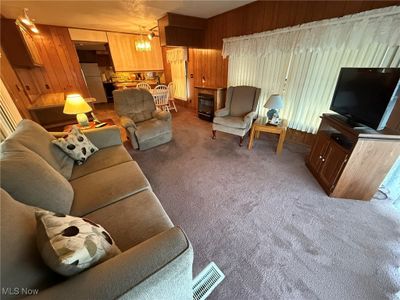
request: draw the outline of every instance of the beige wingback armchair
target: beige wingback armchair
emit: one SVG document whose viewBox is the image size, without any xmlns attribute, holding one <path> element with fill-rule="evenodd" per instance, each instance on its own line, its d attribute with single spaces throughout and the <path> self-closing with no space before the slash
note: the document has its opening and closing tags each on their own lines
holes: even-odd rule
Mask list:
<svg viewBox="0 0 400 300">
<path fill-rule="evenodd" d="M 215 111 L 213 122 L 213 139 L 216 139 L 216 131 L 220 131 L 240 136 L 240 140 L 239 145 L 242 146 L 243 138 L 250 128 L 251 128 L 253 120 L 257 118 L 257 108 L 261 89 L 259 88 L 248 86 L 238 86 L 234 87 L 230 86 L 227 91 L 225 107 L 222 109 Z"/>
<path fill-rule="evenodd" d="M 113 90 L 114 104 L 115 110 L 119 116 L 121 124 L 125 129 L 134 149 L 144 150 L 169 142 L 172 138 L 171 115 L 169 112 L 157 110 L 152 96 L 150 92 L 144 89 L 132 89 Z"/>
</svg>

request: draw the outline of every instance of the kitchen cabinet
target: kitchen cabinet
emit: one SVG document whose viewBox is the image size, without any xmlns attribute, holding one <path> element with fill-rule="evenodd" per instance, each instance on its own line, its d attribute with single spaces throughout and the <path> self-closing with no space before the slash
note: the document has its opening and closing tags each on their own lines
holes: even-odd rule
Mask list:
<svg viewBox="0 0 400 300">
<path fill-rule="evenodd" d="M 160 41 L 162 46 L 183 46 L 195 48 L 203 48 L 203 42 L 204 38 L 205 30 L 207 26 L 207 20 L 203 18 L 182 15 L 171 13 L 166 13 L 168 14 L 158 20 L 159 33 L 160 37 Z"/>
<path fill-rule="evenodd" d="M 325 132 L 320 132 L 317 137 L 309 156 L 309 166 L 318 177 L 319 182 L 328 194 L 332 192 L 341 173 L 347 161 L 350 150 L 345 149 L 334 140 Z"/>
<path fill-rule="evenodd" d="M 375 131 L 367 127 L 353 127 L 347 123 L 345 118 L 339 115 L 329 114 L 324 114 L 314 143 L 309 154 L 306 159 L 306 165 L 328 195 L 332 197 L 349 199 L 370 200 L 377 191 L 379 186 L 400 154 L 400 134 L 387 129 L 382 131 Z"/>
<path fill-rule="evenodd" d="M 52 93 L 79 93 L 86 97 L 90 96 L 81 71 L 77 54 L 73 43 L 70 38 L 68 29 L 64 27 L 43 25 L 36 25 L 41 32 L 34 37 L 34 44 L 41 56 L 44 65 L 40 68 L 27 68 L 15 67 L 14 69 L 18 76 L 19 80 L 23 83 L 23 87 L 33 103 L 40 95 Z"/>
<path fill-rule="evenodd" d="M 161 48 L 158 37 L 154 37 L 151 41 L 151 51 L 136 51 L 135 42 L 143 38 L 147 39 L 147 37 L 140 37 L 139 35 L 119 33 L 107 32 L 108 42 L 115 71 L 150 71 L 163 70 L 163 64 Z"/>
<path fill-rule="evenodd" d="M 334 141 L 330 141 L 327 145 L 324 153 L 322 153 L 321 163 L 319 171 L 319 174 L 321 182 L 325 188 L 327 190 L 331 192 L 334 189 L 338 179 L 346 163 L 348 158 L 349 152 Z"/>
<path fill-rule="evenodd" d="M 94 30 L 90 30 L 73 28 L 69 28 L 68 30 L 72 41 L 85 41 L 89 42 L 106 43 L 108 42 L 106 32 Z"/>
<path fill-rule="evenodd" d="M 43 63 L 37 47 L 34 40 L 33 34 L 30 33 L 26 28 L 18 26 L 15 22 L 15 20 L 1 18 L 1 43 L 3 48 L 6 53 L 9 60 L 12 65 L 16 67 L 31 68 L 41 66 L 43 65 Z"/>
</svg>

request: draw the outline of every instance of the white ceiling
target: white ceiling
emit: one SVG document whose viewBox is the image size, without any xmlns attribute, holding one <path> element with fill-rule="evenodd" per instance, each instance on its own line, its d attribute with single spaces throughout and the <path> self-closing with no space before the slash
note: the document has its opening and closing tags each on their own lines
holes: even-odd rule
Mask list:
<svg viewBox="0 0 400 300">
<path fill-rule="evenodd" d="M 1 14 L 7 18 L 17 18 L 21 13 L 23 8 L 28 8 L 30 17 L 34 19 L 40 24 L 57 25 L 61 26 L 105 30 L 125 32 L 139 32 L 139 26 L 144 26 L 149 29 L 157 25 L 157 20 L 162 17 L 168 12 L 205 18 L 211 17 L 254 1 L 230 0 L 204 1 L 184 0 L 172 1 L 166 0 L 162 1 L 140 0 L 116 0 L 112 1 L 108 0 L 92 1 L 61 0 L 45 1 L 30 0 L 26 1 L 13 0 L 1 0 Z"/>
</svg>

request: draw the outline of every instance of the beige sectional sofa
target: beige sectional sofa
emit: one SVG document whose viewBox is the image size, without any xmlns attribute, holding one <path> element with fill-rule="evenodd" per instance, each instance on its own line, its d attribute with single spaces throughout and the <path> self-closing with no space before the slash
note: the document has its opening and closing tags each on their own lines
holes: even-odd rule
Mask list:
<svg viewBox="0 0 400 300">
<path fill-rule="evenodd" d="M 192 273 L 193 251 L 189 241 L 181 229 L 174 226 L 154 193 L 147 179 L 139 167 L 122 145 L 119 128 L 115 126 L 85 131 L 86 135 L 100 150 L 94 154 L 81 167 L 76 164 L 50 141 L 55 138 L 39 125 L 29 120 L 23 120 L 13 134 L 1 144 L 1 288 L 22 288 L 39 289 L 38 298 L 51 299 L 192 299 Z M 77 216 L 83 216 L 105 227 L 112 236 L 122 253 L 71 278 L 65 278 L 53 272 L 44 264 L 36 246 L 36 223 L 34 215 L 34 207 Z M 2 299 L 13 295 L 3 292 Z M 21 291 L 14 296 L 23 296 Z"/>
</svg>

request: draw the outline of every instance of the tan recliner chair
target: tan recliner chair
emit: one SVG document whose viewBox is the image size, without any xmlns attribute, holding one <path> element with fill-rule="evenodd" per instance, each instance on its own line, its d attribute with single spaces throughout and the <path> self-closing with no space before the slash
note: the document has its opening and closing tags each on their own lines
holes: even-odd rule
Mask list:
<svg viewBox="0 0 400 300">
<path fill-rule="evenodd" d="M 252 126 L 253 120 L 257 118 L 257 108 L 261 89 L 259 88 L 248 86 L 237 86 L 235 87 L 229 87 L 227 91 L 225 107 L 222 109 L 215 111 L 213 122 L 213 139 L 216 139 L 216 131 L 220 131 L 240 136 L 240 140 L 239 145 L 242 146 L 243 138 Z"/>
<path fill-rule="evenodd" d="M 114 103 L 115 110 L 120 117 L 121 125 L 125 128 L 134 149 L 144 150 L 169 142 L 172 138 L 171 114 L 169 112 L 165 111 L 156 110 L 156 108 L 153 97 L 150 92 L 144 89 L 136 89 L 132 88 L 130 89 L 117 90 L 113 91 Z"/>
</svg>

